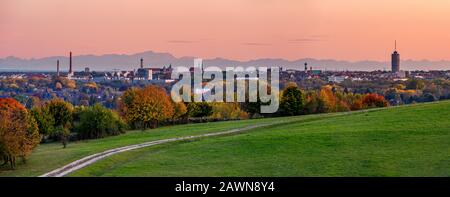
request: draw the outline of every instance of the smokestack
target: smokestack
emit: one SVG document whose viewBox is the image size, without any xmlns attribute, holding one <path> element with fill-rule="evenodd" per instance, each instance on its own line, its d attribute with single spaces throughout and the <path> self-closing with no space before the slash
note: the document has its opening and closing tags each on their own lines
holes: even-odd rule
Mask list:
<svg viewBox="0 0 450 197">
<path fill-rule="evenodd" d="M 143 66 L 143 58 L 141 58 L 140 61 L 140 67 L 142 70 Z"/>
<path fill-rule="evenodd" d="M 59 77 L 59 60 L 57 60 L 57 69 L 56 72 L 57 70 L 56 76 Z"/>
<path fill-rule="evenodd" d="M 73 72 L 72 67 L 72 52 L 70 52 L 69 65 L 69 73 L 72 73 Z"/>
</svg>

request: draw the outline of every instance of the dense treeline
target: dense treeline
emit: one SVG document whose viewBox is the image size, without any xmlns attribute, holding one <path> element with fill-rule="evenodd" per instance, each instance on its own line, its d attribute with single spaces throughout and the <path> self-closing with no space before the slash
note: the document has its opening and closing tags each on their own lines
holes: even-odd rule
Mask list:
<svg viewBox="0 0 450 197">
<path fill-rule="evenodd" d="M 384 80 L 382 81 L 354 81 L 346 80 L 338 85 L 342 87 L 348 92 L 362 94 L 375 93 L 384 96 L 387 101 L 392 105 L 398 105 L 416 103 L 425 102 L 429 102 L 450 99 L 450 79 L 436 78 L 431 80 L 419 79 L 411 79 L 404 81 L 396 81 L 392 82 Z"/>
<path fill-rule="evenodd" d="M 290 84 L 281 92 L 280 115 L 297 115 L 308 114 L 323 113 L 338 112 L 358 110 L 379 107 L 387 107 L 389 104 L 383 96 L 374 93 L 364 94 L 347 93 L 334 86 L 327 85 L 318 90 L 302 91 L 294 84 Z"/>
<path fill-rule="evenodd" d="M 0 155 L 4 163 L 14 167 L 17 156 L 25 159 L 39 142 L 60 141 L 64 149 L 70 140 L 77 140 L 99 138 L 122 134 L 127 128 L 140 129 L 154 128 L 160 125 L 179 123 L 187 123 L 191 121 L 207 121 L 245 119 L 252 117 L 266 116 L 259 113 L 260 102 L 252 103 L 226 103 L 220 102 L 214 103 L 202 102 L 174 103 L 164 89 L 156 86 L 148 86 L 141 88 L 129 88 L 119 99 L 115 110 L 109 109 L 99 104 L 91 106 L 75 106 L 61 99 L 54 99 L 43 102 L 35 99 L 30 111 L 14 99 L 0 99 L 0 114 L 1 118 L 0 129 Z M 286 88 L 280 92 L 280 107 L 278 112 L 269 116 L 284 116 L 335 112 L 357 110 L 376 107 L 385 107 L 389 105 L 383 96 L 374 93 L 364 94 L 352 93 L 344 91 L 339 86 L 324 85 L 320 90 L 302 90 L 294 84 L 288 84 Z"/>
</svg>

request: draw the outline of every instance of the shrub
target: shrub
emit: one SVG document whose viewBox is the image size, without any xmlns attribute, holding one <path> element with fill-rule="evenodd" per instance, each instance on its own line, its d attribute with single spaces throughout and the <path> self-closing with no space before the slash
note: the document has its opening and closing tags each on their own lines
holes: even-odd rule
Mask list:
<svg viewBox="0 0 450 197">
<path fill-rule="evenodd" d="M 206 102 L 189 102 L 187 106 L 187 113 L 189 117 L 207 117 L 211 115 L 212 115 L 213 111 L 212 105 Z"/>
<path fill-rule="evenodd" d="M 362 101 L 363 104 L 365 108 L 386 107 L 389 105 L 388 103 L 382 95 L 374 94 L 368 94 L 366 95 L 365 95 Z"/>
<path fill-rule="evenodd" d="M 101 104 L 97 104 L 91 107 L 84 107 L 77 111 L 76 117 L 80 119 L 75 125 L 74 131 L 77 132 L 79 139 L 85 139 L 102 138 L 107 136 L 118 135 L 125 132 L 126 126 L 123 121 L 117 113 L 100 105 Z"/>
<path fill-rule="evenodd" d="M 221 103 L 217 102 L 219 103 L 213 103 L 212 106 L 212 113 L 211 118 L 220 120 L 225 119 L 225 120 L 232 119 L 247 119 L 248 117 L 248 113 L 242 110 L 241 109 L 237 103 Z"/>
<path fill-rule="evenodd" d="M 186 115 L 187 111 L 187 109 L 186 105 L 182 102 L 175 102 L 174 104 L 173 102 L 174 112 L 172 118 L 172 122 L 176 119 L 178 119 Z"/>
</svg>

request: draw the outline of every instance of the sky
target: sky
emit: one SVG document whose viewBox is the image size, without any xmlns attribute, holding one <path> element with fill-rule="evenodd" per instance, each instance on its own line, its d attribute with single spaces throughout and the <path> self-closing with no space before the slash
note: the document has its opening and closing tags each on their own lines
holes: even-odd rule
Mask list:
<svg viewBox="0 0 450 197">
<path fill-rule="evenodd" d="M 240 60 L 248 60 L 260 58 L 281 58 L 292 60 L 303 58 L 332 59 L 354 61 L 366 60 L 389 61 L 396 39 L 402 59 L 450 60 L 450 1 L 445 0 L 275 0 L 95 0 L 0 0 L 0 58 L 11 56 L 26 58 L 36 58 L 66 54 L 69 50 L 76 54 L 131 54 L 151 50 L 157 52 L 169 52 L 177 57 L 192 56 L 207 58 L 219 57 Z"/>
</svg>

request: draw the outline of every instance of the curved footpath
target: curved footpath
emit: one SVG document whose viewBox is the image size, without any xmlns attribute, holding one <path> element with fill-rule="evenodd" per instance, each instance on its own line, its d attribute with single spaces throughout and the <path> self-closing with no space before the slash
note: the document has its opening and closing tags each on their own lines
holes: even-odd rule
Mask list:
<svg viewBox="0 0 450 197">
<path fill-rule="evenodd" d="M 343 112 L 325 115 L 317 117 L 312 117 L 307 119 L 301 120 L 291 119 L 293 120 L 287 120 L 277 121 L 269 123 L 260 124 L 219 132 L 210 133 L 192 136 L 188 136 L 173 138 L 159 140 L 153 141 L 116 148 L 108 150 L 88 156 L 82 158 L 52 171 L 39 176 L 40 177 L 62 177 L 82 168 L 92 164 L 97 161 L 115 154 L 136 149 L 167 143 L 192 139 L 196 139 L 200 138 L 225 135 L 230 134 L 235 134 L 257 128 L 276 125 L 281 124 L 285 124 L 290 122 L 301 121 L 312 121 L 324 118 L 338 116 L 342 115 L 358 113 L 378 110 L 384 108 L 380 108 L 376 109 L 363 110 L 350 112 Z"/>
<path fill-rule="evenodd" d="M 225 135 L 229 134 L 233 134 L 253 129 L 261 127 L 273 125 L 271 124 L 260 124 L 258 125 L 254 125 L 236 129 L 220 132 L 210 133 L 198 135 L 173 138 L 159 140 L 121 147 L 108 150 L 82 158 L 50 172 L 44 174 L 38 177 L 62 177 L 75 171 L 92 164 L 97 161 L 115 154 L 136 149 L 167 143 L 178 141 L 201 138 L 205 137 Z"/>
</svg>

